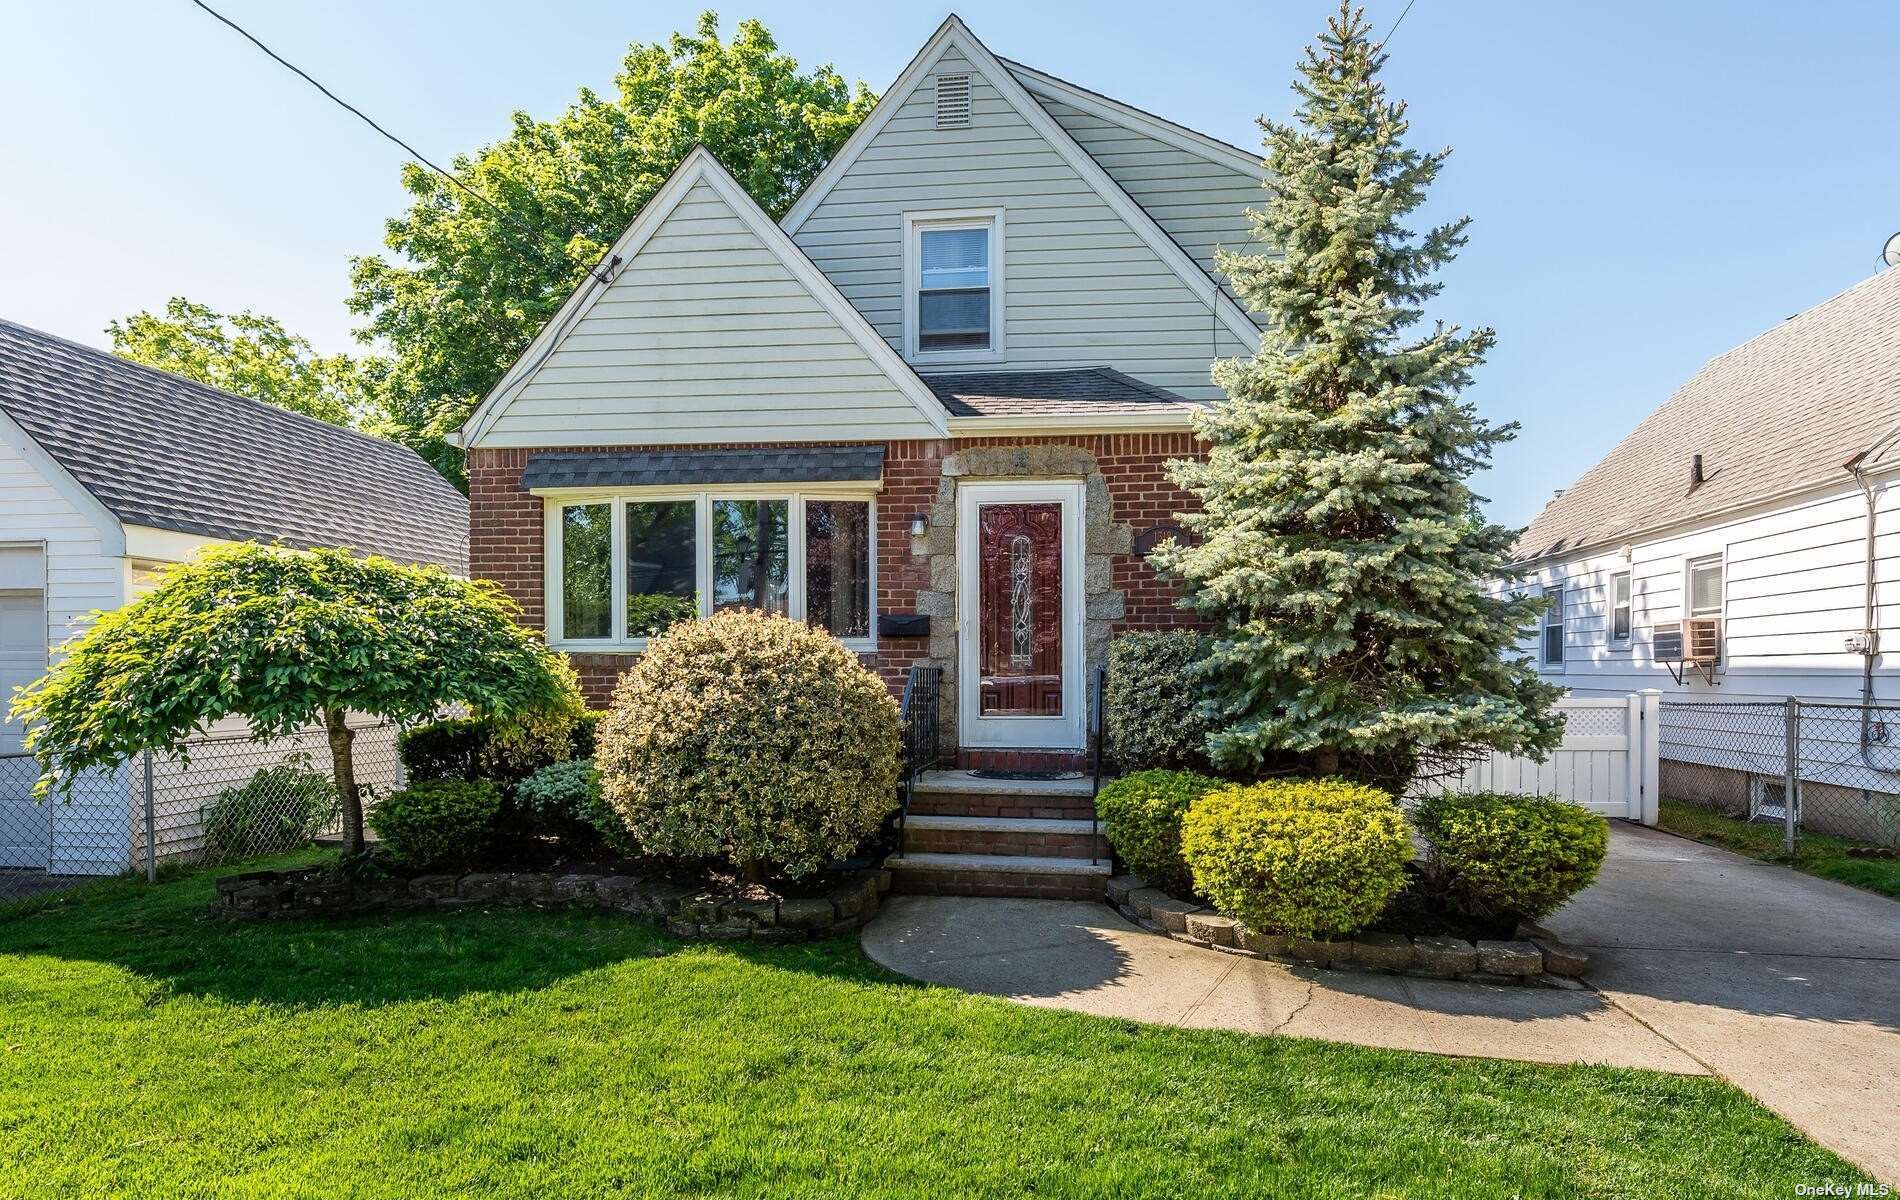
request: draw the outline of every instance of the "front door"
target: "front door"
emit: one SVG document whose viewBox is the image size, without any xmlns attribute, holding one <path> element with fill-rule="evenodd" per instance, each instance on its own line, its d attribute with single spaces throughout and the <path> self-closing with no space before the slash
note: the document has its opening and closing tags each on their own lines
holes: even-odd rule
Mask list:
<svg viewBox="0 0 1900 1200">
<path fill-rule="evenodd" d="M 1073 483 L 967 484 L 960 489 L 959 530 L 960 739 L 963 745 L 1069 749 L 1082 746 L 1082 670 L 1081 488 Z"/>
</svg>

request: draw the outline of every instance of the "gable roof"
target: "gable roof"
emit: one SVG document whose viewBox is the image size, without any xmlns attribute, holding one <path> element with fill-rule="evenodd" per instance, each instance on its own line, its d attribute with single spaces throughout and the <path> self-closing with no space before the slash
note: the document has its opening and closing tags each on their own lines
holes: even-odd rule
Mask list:
<svg viewBox="0 0 1900 1200">
<path fill-rule="evenodd" d="M 1184 398 L 1105 366 L 1079 369 L 950 373 L 924 375 L 924 380 L 954 417 L 1049 416 L 1082 416 L 1142 414 L 1173 410 L 1184 415 L 1196 405 Z"/>
<path fill-rule="evenodd" d="M 474 446 L 490 433 L 509 407 L 531 384 L 568 336 L 612 289 L 612 284 L 634 264 L 640 252 L 696 187 L 710 188 L 758 243 L 758 247 L 789 274 L 830 321 L 912 406 L 921 431 L 948 434 L 948 413 L 903 360 L 704 146 L 696 146 L 642 209 L 603 259 L 604 267 L 585 278 L 461 427 L 462 445 Z"/>
<path fill-rule="evenodd" d="M 1261 155 L 1218 139 L 1044 71 L 999 55 L 997 59 L 1012 72 L 1032 95 L 1059 101 L 1124 127 L 1144 134 L 1215 163 L 1252 176 L 1263 176 L 1264 164 Z"/>
<path fill-rule="evenodd" d="M 348 546 L 405 561 L 436 564 L 466 572 L 467 503 L 461 494 L 408 448 L 193 381 L 0 319 L 0 407 L 53 462 L 122 523 L 233 541 L 282 541 L 295 546 Z"/>
<path fill-rule="evenodd" d="M 941 25 L 880 98 L 878 104 L 790 208 L 781 223 L 786 232 L 795 234 L 924 80 L 947 49 L 958 49 L 982 74 L 988 83 L 1189 289 L 1213 309 L 1219 322 L 1249 347 L 1257 341 L 1259 329 L 1226 291 L 1142 208 L 1024 87 L 1022 82 L 953 14 Z"/>
<path fill-rule="evenodd" d="M 1889 268 L 1713 359 L 1571 487 L 1547 504 L 1515 543 L 1519 559 L 1538 559 L 1631 540 L 1640 534 L 1827 486 L 1850 484 L 1843 464 L 1900 424 L 1900 268 Z M 1702 455 L 1704 483 L 1690 489 L 1691 460 Z"/>
</svg>

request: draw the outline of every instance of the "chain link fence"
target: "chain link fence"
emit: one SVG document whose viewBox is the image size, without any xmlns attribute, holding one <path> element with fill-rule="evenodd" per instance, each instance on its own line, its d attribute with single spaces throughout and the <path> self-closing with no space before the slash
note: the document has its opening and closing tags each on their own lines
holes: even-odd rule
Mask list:
<svg viewBox="0 0 1900 1200">
<path fill-rule="evenodd" d="M 1822 833 L 1870 846 L 1900 847 L 1900 705 L 1791 701 L 1781 702 L 1663 702 L 1660 706 L 1660 786 L 1663 799 L 1706 809 L 1730 818 L 1779 826 L 1790 851 L 1803 833 Z"/>
<path fill-rule="evenodd" d="M 0 905 L 107 876 L 133 872 L 151 874 L 166 864 L 213 865 L 287 851 L 341 830 L 340 801 L 332 780 L 326 731 L 317 728 L 262 743 L 241 732 L 207 735 L 139 756 L 112 771 L 89 771 L 76 780 L 70 791 L 41 801 L 32 795 L 41 770 L 30 754 L 0 754 Z M 367 809 L 402 782 L 394 723 L 353 723 L 355 771 Z"/>
</svg>

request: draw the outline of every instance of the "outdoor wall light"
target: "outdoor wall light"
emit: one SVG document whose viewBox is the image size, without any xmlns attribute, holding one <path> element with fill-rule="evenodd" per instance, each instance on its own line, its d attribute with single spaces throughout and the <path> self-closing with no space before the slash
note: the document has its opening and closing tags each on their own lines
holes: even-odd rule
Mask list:
<svg viewBox="0 0 1900 1200">
<path fill-rule="evenodd" d="M 911 514 L 910 527 L 911 537 L 924 537 L 928 528 L 928 517 L 926 513 L 919 512 Z"/>
</svg>

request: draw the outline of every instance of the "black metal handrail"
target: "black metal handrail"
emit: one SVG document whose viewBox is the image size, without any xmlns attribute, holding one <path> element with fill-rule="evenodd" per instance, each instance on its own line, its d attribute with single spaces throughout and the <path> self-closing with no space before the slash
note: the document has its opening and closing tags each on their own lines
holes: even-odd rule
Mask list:
<svg viewBox="0 0 1900 1200">
<path fill-rule="evenodd" d="M 1106 683 L 1107 667 L 1098 665 L 1093 674 L 1089 733 L 1093 776 L 1090 811 L 1091 815 L 1091 865 L 1095 864 L 1099 857 L 1096 850 L 1099 819 L 1094 800 L 1100 793 L 1107 739 L 1105 713 Z"/>
<path fill-rule="evenodd" d="M 900 704 L 903 758 L 898 832 L 901 839 L 914 793 L 914 781 L 920 774 L 936 765 L 940 754 L 939 735 L 939 699 L 942 668 L 933 666 L 911 666 L 908 673 Z"/>
</svg>

